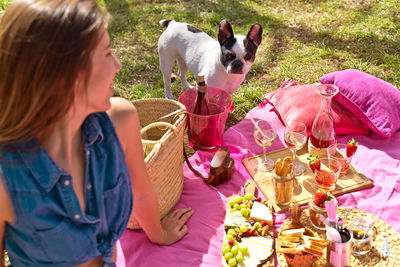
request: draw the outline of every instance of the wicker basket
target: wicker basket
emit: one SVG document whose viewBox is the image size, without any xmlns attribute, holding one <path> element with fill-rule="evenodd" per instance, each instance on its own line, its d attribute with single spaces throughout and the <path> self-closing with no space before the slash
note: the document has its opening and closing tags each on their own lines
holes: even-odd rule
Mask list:
<svg viewBox="0 0 400 267">
<path fill-rule="evenodd" d="M 160 217 L 163 218 L 176 204 L 180 198 L 183 187 L 183 140 L 186 127 L 186 116 L 185 112 L 160 120 L 160 118 L 170 114 L 174 114 L 179 111 L 185 111 L 185 106 L 179 102 L 173 100 L 165 99 L 152 98 L 148 99 L 137 100 L 132 102 L 137 109 L 141 126 L 142 141 L 146 155 L 145 162 L 148 174 L 158 198 Z M 139 229 L 141 228 L 132 214 L 128 226 L 129 229 Z"/>
</svg>

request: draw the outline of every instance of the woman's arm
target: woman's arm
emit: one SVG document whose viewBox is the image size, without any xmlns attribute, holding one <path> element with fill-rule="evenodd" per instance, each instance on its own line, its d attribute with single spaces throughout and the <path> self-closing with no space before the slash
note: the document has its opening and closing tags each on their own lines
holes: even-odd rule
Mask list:
<svg viewBox="0 0 400 267">
<path fill-rule="evenodd" d="M 134 199 L 134 203 L 133 212 L 137 220 L 152 242 L 164 245 L 169 245 L 181 239 L 188 231 L 185 223 L 194 212 L 190 209 L 182 209 L 173 211 L 160 222 L 159 212 L 156 194 L 149 179 L 144 161 L 140 131 L 140 124 L 136 110 L 130 102 L 121 98 L 111 98 L 112 107 L 108 112 L 113 122 L 126 155 L 126 159 L 131 177 Z"/>
<path fill-rule="evenodd" d="M 0 175 L 0 229 L 0 267 L 4 266 L 4 238 L 6 223 L 11 223 L 13 219 L 13 215 L 11 203 L 6 189 L 3 182 L 3 179 Z"/>
</svg>

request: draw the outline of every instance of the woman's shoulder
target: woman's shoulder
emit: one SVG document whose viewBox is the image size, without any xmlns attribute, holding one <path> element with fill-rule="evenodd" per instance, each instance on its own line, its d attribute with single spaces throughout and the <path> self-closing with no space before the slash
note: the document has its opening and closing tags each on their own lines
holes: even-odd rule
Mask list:
<svg viewBox="0 0 400 267">
<path fill-rule="evenodd" d="M 140 134 L 140 129 L 141 129 L 137 112 L 133 104 L 129 101 L 123 98 L 117 97 L 112 97 L 111 100 L 111 108 L 107 112 L 114 126 L 119 138 L 121 142 L 124 147 L 130 138 L 133 134 Z"/>
</svg>

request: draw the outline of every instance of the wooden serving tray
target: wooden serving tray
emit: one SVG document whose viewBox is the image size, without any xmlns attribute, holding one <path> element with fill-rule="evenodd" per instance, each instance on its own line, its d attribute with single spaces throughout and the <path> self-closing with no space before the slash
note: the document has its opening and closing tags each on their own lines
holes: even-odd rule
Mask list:
<svg viewBox="0 0 400 267">
<path fill-rule="evenodd" d="M 350 262 L 350 266 L 354 267 L 371 266 L 381 267 L 382 266 L 398 266 L 400 263 L 400 236 L 398 232 L 387 223 L 371 214 L 359 209 L 352 209 L 350 213 L 346 217 L 345 227 L 349 229 L 351 221 L 354 217 L 361 215 L 370 218 L 374 223 L 372 239 L 372 250 L 365 255 L 356 257 L 351 254 Z M 305 226 L 317 232 L 320 238 L 326 239 L 326 235 L 325 231 L 316 230 L 311 224 L 309 217 L 309 210 L 307 209 L 302 212 L 300 222 Z M 382 257 L 381 252 L 383 241 L 385 236 L 388 237 L 388 242 L 390 249 L 389 257 L 386 260 Z M 312 266 L 314 267 L 327 266 L 326 253 L 327 249 L 324 249 L 324 254 L 315 261 Z M 277 258 L 278 262 L 281 267 L 289 267 L 289 266 L 283 254 L 278 253 Z M 280 227 L 279 231 L 284 229 L 291 224 L 291 219 L 289 216 Z M 343 212 L 345 208 L 339 208 L 339 214 Z"/>
<path fill-rule="evenodd" d="M 306 205 L 312 197 L 317 187 L 314 174 L 309 167 L 307 158 L 308 154 L 306 146 L 302 149 L 296 152 L 296 160 L 302 163 L 306 170 L 301 176 L 296 176 L 297 181 L 294 186 L 294 192 L 293 201 L 297 202 L 301 205 Z M 276 213 L 282 213 L 289 209 L 289 205 L 283 206 L 276 204 L 273 198 L 272 172 L 261 172 L 256 170 L 255 166 L 256 162 L 261 161 L 264 155 L 257 155 L 259 156 L 250 157 L 242 160 L 243 164 L 256 183 L 258 187 L 262 192 L 266 198 L 270 200 Z M 335 190 L 332 192 L 336 196 L 372 187 L 374 183 L 358 170 L 351 164 L 350 165 L 347 174 L 339 177 Z M 275 162 L 278 158 L 282 159 L 287 156 L 292 156 L 292 152 L 287 148 L 281 149 L 264 154 Z"/>
<path fill-rule="evenodd" d="M 272 252 L 270 256 L 262 263 L 259 264 L 259 266 L 275 266 L 275 242 L 273 228 L 274 230 L 274 216 L 272 216 L 272 220 L 273 220 L 272 224 L 267 233 L 269 237 L 267 238 L 272 238 L 273 243 L 272 246 Z M 244 185 L 244 193 L 243 195 L 247 194 L 251 194 L 255 195 L 256 185 L 254 181 L 250 179 L 247 179 Z M 227 201 L 226 206 L 226 212 L 225 216 L 228 216 L 231 212 L 231 206 Z M 266 201 L 265 205 L 268 207 L 272 214 L 273 209 L 270 201 L 266 200 Z M 222 267 L 229 267 L 226 261 L 225 261 L 224 257 L 222 257 L 221 262 Z M 244 267 L 249 266 L 244 262 L 237 264 L 237 267 Z M 227 242 L 226 236 L 226 232 L 224 230 L 224 236 L 223 238 L 224 242 Z M 249 255 L 245 256 L 249 258 Z M 244 239 L 247 237 L 243 237 Z"/>
</svg>

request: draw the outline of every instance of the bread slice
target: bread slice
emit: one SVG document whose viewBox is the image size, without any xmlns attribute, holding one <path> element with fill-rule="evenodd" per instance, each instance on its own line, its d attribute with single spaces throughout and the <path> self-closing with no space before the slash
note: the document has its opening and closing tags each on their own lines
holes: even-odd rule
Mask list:
<svg viewBox="0 0 400 267">
<path fill-rule="evenodd" d="M 309 236 L 305 235 L 303 236 L 303 240 L 304 240 L 306 244 L 317 245 L 315 246 L 325 247 L 327 246 L 327 242 L 323 239 Z"/>
<path fill-rule="evenodd" d="M 312 254 L 314 256 L 319 257 L 323 255 L 323 251 L 320 251 L 320 250 L 313 247 L 313 248 L 308 247 L 304 246 L 303 245 L 303 250 L 304 252 Z"/>
<path fill-rule="evenodd" d="M 287 242 L 289 241 L 282 240 L 278 240 L 278 246 L 279 246 L 283 248 L 296 248 L 299 244 L 300 243 Z"/>
<path fill-rule="evenodd" d="M 299 236 L 294 236 L 286 235 L 288 236 L 283 236 L 279 237 L 279 240 L 288 242 L 292 242 L 299 243 L 301 239 L 301 237 Z"/>
<path fill-rule="evenodd" d="M 284 236 L 289 236 L 302 237 L 305 230 L 304 228 L 297 228 L 295 229 L 288 229 L 281 232 L 281 235 Z"/>
</svg>

